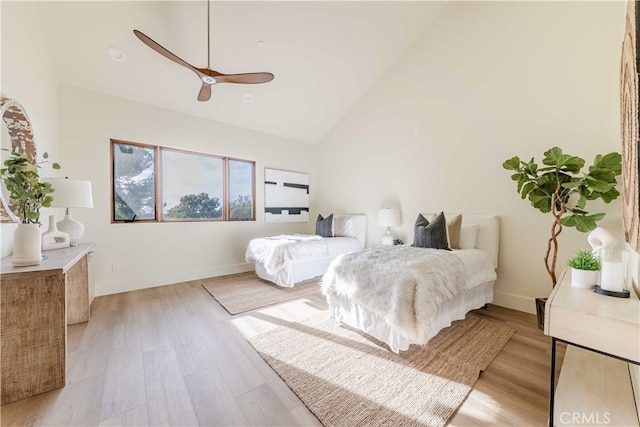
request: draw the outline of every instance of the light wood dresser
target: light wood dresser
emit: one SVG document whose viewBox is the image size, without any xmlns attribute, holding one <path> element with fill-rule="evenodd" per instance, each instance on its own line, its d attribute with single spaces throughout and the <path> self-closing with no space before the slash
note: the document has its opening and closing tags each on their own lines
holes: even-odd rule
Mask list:
<svg viewBox="0 0 640 427">
<path fill-rule="evenodd" d="M 43 252 L 47 257 L 39 266 L 13 267 L 10 256 L 1 259 L 0 291 L 1 317 L 0 331 L 1 371 L 1 405 L 65 386 L 66 380 L 66 339 L 67 325 L 89 321 L 90 306 L 89 259 L 95 244 L 78 244 L 77 246 Z"/>
<path fill-rule="evenodd" d="M 549 419 L 557 426 L 580 425 L 639 426 L 639 420 L 629 372 L 629 363 L 640 365 L 640 301 L 632 289 L 630 298 L 619 298 L 596 294 L 591 290 L 571 286 L 570 272 L 565 272 L 546 303 L 544 333 L 552 337 L 550 400 Z M 558 382 L 555 388 L 555 354 L 557 341 L 568 343 Z"/>
</svg>

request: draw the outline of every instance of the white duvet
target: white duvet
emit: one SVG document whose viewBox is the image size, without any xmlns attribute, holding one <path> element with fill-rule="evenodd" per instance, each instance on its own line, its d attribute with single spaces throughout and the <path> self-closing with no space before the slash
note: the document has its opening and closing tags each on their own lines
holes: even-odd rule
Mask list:
<svg viewBox="0 0 640 427">
<path fill-rule="evenodd" d="M 334 260 L 322 279 L 321 288 L 330 304 L 332 295 L 346 298 L 378 315 L 391 325 L 401 329 L 408 337 L 417 342 L 426 342 L 429 326 L 436 316 L 438 305 L 485 281 L 495 280 L 496 276 L 491 256 L 486 252 L 476 249 L 449 251 L 401 246 L 371 248 L 360 252 L 342 255 Z"/>
<path fill-rule="evenodd" d="M 297 234 L 293 235 L 283 235 L 268 237 L 258 238 L 250 240 L 246 250 L 245 256 L 246 262 L 258 262 L 264 265 L 266 271 L 270 274 L 274 274 L 285 266 L 294 261 L 319 257 L 327 256 L 329 252 L 327 242 L 322 237 L 315 235 L 308 235 Z"/>
</svg>

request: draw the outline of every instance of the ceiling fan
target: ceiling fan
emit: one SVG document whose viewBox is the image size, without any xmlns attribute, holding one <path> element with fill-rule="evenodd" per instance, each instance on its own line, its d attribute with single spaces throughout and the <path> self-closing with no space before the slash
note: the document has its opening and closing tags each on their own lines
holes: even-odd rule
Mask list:
<svg viewBox="0 0 640 427">
<path fill-rule="evenodd" d="M 134 29 L 133 32 L 141 41 L 154 50 L 168 59 L 193 71 L 203 82 L 197 97 L 198 101 L 208 101 L 211 97 L 211 86 L 218 83 L 260 84 L 271 81 L 274 77 L 273 73 L 263 72 L 236 74 L 223 74 L 210 68 L 210 15 L 209 11 L 210 7 L 210 0 L 207 3 L 207 68 L 198 68 L 186 62 L 138 30 Z"/>
</svg>

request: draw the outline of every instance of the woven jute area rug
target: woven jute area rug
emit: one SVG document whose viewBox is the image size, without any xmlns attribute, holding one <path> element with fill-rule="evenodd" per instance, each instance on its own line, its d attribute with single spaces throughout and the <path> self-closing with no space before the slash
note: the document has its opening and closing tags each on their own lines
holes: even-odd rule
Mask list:
<svg viewBox="0 0 640 427">
<path fill-rule="evenodd" d="M 310 281 L 298 284 L 291 288 L 284 288 L 259 278 L 255 273 L 251 272 L 205 279 L 202 280 L 203 287 L 232 315 L 299 298 L 311 293 L 319 291 L 319 280 Z"/>
<path fill-rule="evenodd" d="M 250 343 L 325 426 L 443 426 L 463 402 L 481 373 L 497 355 L 515 332 L 512 328 L 472 315 L 463 320 L 454 322 L 451 327 L 444 329 L 425 346 L 413 346 L 398 355 L 389 351 L 385 345 L 360 332 L 340 324 L 325 314 L 302 322 L 287 324 L 249 339 Z"/>
</svg>

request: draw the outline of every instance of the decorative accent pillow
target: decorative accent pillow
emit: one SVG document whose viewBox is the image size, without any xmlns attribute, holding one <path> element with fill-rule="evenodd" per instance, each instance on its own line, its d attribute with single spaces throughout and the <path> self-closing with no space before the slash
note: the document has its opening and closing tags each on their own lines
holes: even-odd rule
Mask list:
<svg viewBox="0 0 640 427">
<path fill-rule="evenodd" d="M 475 248 L 476 239 L 477 237 L 478 225 L 469 225 L 461 227 L 460 238 L 460 249 L 471 249 Z"/>
<path fill-rule="evenodd" d="M 460 237 L 462 222 L 462 215 L 458 214 L 451 217 L 446 218 L 447 232 L 448 244 L 450 249 L 461 249 L 460 242 Z M 434 213 L 430 219 L 431 222 L 439 215 Z"/>
<path fill-rule="evenodd" d="M 333 237 L 333 214 L 329 215 L 328 217 L 324 218 L 319 214 L 316 221 L 316 235 L 324 237 Z"/>
<path fill-rule="evenodd" d="M 333 220 L 333 237 L 353 237 L 354 233 L 353 218 L 348 216 L 336 216 Z"/>
<path fill-rule="evenodd" d="M 450 250 L 448 243 L 447 236 L 446 218 L 442 212 L 438 215 L 430 222 L 421 214 L 419 214 L 414 227 L 414 242 L 412 246 L 417 247 L 440 249 Z"/>
</svg>

